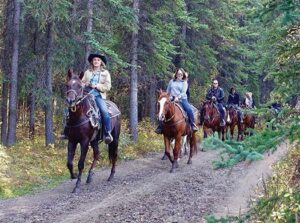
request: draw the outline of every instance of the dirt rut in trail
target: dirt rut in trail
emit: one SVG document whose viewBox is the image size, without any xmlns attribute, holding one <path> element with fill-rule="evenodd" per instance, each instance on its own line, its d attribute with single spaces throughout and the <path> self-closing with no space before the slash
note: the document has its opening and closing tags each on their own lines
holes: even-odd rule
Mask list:
<svg viewBox="0 0 300 223">
<path fill-rule="evenodd" d="M 251 164 L 242 163 L 230 169 L 213 170 L 211 163 L 216 157 L 216 151 L 200 152 L 194 157 L 192 165 L 187 165 L 187 156 L 180 160 L 178 168 L 175 173 L 169 173 L 171 165 L 169 161 L 160 160 L 162 154 L 153 154 L 147 158 L 122 163 L 117 168 L 115 179 L 111 182 L 105 181 L 109 175 L 109 169 L 97 171 L 93 182 L 89 185 L 82 183 L 82 192 L 78 195 L 70 193 L 75 185 L 75 181 L 68 181 L 54 189 L 33 195 L 9 200 L 0 201 L 0 222 L 95 222 L 104 223 L 135 222 L 180 222 L 196 223 L 204 222 L 204 214 L 216 214 L 220 216 L 228 213 L 237 214 L 240 208 L 245 211 L 248 199 L 263 174 L 270 174 L 270 166 L 286 152 L 288 146 L 282 143 L 274 154 L 266 156 L 265 160 L 255 162 Z"/>
</svg>

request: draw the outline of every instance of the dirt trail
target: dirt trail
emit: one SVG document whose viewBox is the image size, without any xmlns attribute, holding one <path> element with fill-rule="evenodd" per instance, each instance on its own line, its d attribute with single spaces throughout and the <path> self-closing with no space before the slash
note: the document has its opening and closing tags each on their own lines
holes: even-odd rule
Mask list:
<svg viewBox="0 0 300 223">
<path fill-rule="evenodd" d="M 246 210 L 248 199 L 257 184 L 261 179 L 261 175 L 268 175 L 271 171 L 270 165 L 278 160 L 287 150 L 287 145 L 281 144 L 273 155 L 266 155 L 265 159 L 252 164 L 242 163 L 231 169 L 212 170 L 211 161 L 216 158 L 216 151 L 200 152 L 194 157 L 192 165 L 187 165 L 187 156 L 178 162 L 180 166 L 174 174 L 169 173 L 170 162 L 160 160 L 161 154 L 154 154 L 150 157 L 122 163 L 118 166 L 114 181 L 110 182 L 105 181 L 109 175 L 109 169 L 101 170 L 96 173 L 94 180 L 90 185 L 82 185 L 82 191 L 80 195 L 75 195 L 70 193 L 75 185 L 75 181 L 68 181 L 54 189 L 33 195 L 9 200 L 0 201 L 0 222 L 97 222 L 101 223 L 136 222 L 164 222 L 195 223 L 204 222 L 203 218 L 205 214 L 215 214 L 219 216 L 228 214 L 237 214 L 240 209 Z"/>
</svg>

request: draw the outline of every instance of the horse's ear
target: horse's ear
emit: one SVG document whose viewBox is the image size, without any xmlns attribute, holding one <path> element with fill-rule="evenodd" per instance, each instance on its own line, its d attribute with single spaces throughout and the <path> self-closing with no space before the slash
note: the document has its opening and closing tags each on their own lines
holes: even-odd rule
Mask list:
<svg viewBox="0 0 300 223">
<path fill-rule="evenodd" d="M 163 92 L 161 88 L 160 90 L 157 90 L 158 96 L 159 97 L 162 93 Z"/>
<path fill-rule="evenodd" d="M 69 80 L 72 76 L 73 74 L 73 70 L 74 69 L 70 68 L 67 73 L 68 78 Z"/>
<path fill-rule="evenodd" d="M 79 75 L 79 78 L 82 79 L 84 75 L 84 74 L 83 70 Z"/>
</svg>

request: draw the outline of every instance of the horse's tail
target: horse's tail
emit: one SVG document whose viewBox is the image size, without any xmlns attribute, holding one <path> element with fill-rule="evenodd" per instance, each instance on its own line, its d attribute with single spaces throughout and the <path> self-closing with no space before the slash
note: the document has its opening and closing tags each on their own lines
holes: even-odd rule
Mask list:
<svg viewBox="0 0 300 223">
<path fill-rule="evenodd" d="M 198 146 L 197 137 L 195 133 L 192 133 L 191 143 L 190 144 L 191 148 L 189 149 L 193 149 L 194 154 L 197 154 L 198 152 L 198 148 L 197 144 Z"/>
<path fill-rule="evenodd" d="M 120 133 L 121 125 L 120 115 L 117 116 L 113 118 L 116 119 L 113 121 L 112 132 L 113 141 L 108 145 L 109 158 L 110 162 L 114 164 L 116 162 L 118 154 L 118 149 L 119 137 Z"/>
</svg>

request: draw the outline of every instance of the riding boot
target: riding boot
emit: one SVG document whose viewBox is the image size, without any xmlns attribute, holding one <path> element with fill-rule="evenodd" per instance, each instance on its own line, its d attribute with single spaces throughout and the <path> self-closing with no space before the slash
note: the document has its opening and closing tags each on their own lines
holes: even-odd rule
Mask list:
<svg viewBox="0 0 300 223">
<path fill-rule="evenodd" d="M 224 118 L 222 118 L 221 121 L 220 126 L 223 127 L 226 125 Z"/>
<path fill-rule="evenodd" d="M 194 132 L 198 131 L 198 128 L 196 124 L 195 123 L 194 121 L 192 124 L 191 122 L 192 131 Z"/>
<path fill-rule="evenodd" d="M 105 139 L 104 140 L 105 144 L 110 144 L 113 140 L 113 138 L 110 131 L 108 131 L 105 135 Z"/>
<path fill-rule="evenodd" d="M 164 133 L 163 132 L 163 128 L 162 130 L 163 126 L 162 128 L 162 122 L 160 121 L 157 128 L 156 127 L 155 133 L 160 134 Z"/>
<path fill-rule="evenodd" d="M 65 140 L 69 138 L 68 137 L 69 127 L 65 126 L 63 132 L 61 133 L 60 138 L 61 140 Z"/>
</svg>

